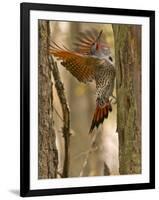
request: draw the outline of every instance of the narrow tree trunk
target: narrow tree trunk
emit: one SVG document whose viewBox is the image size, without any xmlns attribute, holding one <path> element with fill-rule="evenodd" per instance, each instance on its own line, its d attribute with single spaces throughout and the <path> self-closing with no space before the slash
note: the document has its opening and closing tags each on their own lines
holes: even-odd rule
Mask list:
<svg viewBox="0 0 159 200">
<path fill-rule="evenodd" d="M 38 142 L 38 175 L 39 179 L 50 178 L 56 178 L 57 174 L 58 157 L 56 145 L 55 140 L 55 134 L 53 118 L 53 94 L 52 79 L 51 75 L 52 73 L 48 63 L 48 59 L 47 50 L 49 42 L 49 22 L 47 21 L 40 20 L 39 23 L 39 54 L 38 75 L 38 129 L 39 133 Z"/>
<path fill-rule="evenodd" d="M 113 25 L 114 36 L 115 40 L 115 64 L 116 68 L 117 96 L 117 129 L 119 136 L 119 156 L 120 174 L 137 174 L 141 173 L 141 26 L 133 25 Z"/>
</svg>

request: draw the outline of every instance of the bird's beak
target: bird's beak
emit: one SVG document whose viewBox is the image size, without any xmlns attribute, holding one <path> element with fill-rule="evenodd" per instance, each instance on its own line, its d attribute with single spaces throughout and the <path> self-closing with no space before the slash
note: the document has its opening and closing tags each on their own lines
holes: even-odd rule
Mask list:
<svg viewBox="0 0 159 200">
<path fill-rule="evenodd" d="M 97 43 L 100 39 L 103 31 L 104 30 L 101 30 L 96 40 Z"/>
</svg>

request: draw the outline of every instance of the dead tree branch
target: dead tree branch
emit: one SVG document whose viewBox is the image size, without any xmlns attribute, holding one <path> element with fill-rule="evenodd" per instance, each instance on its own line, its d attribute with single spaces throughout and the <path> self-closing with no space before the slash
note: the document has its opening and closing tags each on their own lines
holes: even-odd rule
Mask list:
<svg viewBox="0 0 159 200">
<path fill-rule="evenodd" d="M 80 173 L 80 177 L 82 177 L 84 175 L 84 171 L 87 165 L 89 157 L 91 153 L 97 150 L 96 141 L 97 133 L 93 135 L 90 146 L 85 157 L 82 168 Z"/>
<path fill-rule="evenodd" d="M 64 87 L 62 82 L 60 76 L 58 69 L 57 64 L 53 59 L 52 56 L 47 57 L 49 58 L 49 62 L 52 72 L 55 81 L 55 85 L 60 102 L 62 110 L 63 118 L 63 135 L 65 144 L 64 145 L 65 156 L 63 169 L 62 176 L 63 177 L 68 177 L 69 175 L 69 154 L 70 136 L 70 113 L 67 101 L 65 95 Z"/>
<path fill-rule="evenodd" d="M 63 123 L 63 119 L 55 107 L 54 105 L 54 110 L 56 114 Z"/>
</svg>

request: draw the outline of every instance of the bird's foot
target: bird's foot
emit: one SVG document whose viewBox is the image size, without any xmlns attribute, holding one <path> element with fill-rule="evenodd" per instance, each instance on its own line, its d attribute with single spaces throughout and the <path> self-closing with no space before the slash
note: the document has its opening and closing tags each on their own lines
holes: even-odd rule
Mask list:
<svg viewBox="0 0 159 200">
<path fill-rule="evenodd" d="M 111 97 L 112 97 L 110 100 L 110 101 L 112 104 L 116 104 L 117 102 L 117 98 L 116 97 L 112 95 Z"/>
</svg>

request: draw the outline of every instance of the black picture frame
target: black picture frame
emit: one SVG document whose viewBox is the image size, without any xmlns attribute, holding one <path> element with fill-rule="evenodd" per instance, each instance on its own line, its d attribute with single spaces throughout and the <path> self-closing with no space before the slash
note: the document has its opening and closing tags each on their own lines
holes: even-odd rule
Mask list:
<svg viewBox="0 0 159 200">
<path fill-rule="evenodd" d="M 82 193 L 91 193 L 100 192 L 115 191 L 132 190 L 147 189 L 151 189 L 155 188 L 155 11 L 143 10 L 120 9 L 114 8 L 88 7 L 65 5 L 53 5 L 45 4 L 25 3 L 21 3 L 20 8 L 21 14 L 20 18 L 21 28 L 21 61 L 20 63 L 21 67 L 20 78 L 21 76 L 20 87 L 20 92 L 21 94 L 20 99 L 21 103 L 20 110 L 21 110 L 20 115 L 20 131 L 21 133 L 20 146 L 20 195 L 23 197 L 33 196 L 48 195 L 71 194 Z M 115 15 L 132 16 L 149 17 L 150 21 L 150 64 L 150 76 L 149 74 L 150 82 L 150 118 L 149 116 L 150 124 L 150 128 L 149 132 L 150 140 L 149 142 L 150 146 L 150 179 L 148 183 L 144 183 L 112 185 L 95 186 L 83 187 L 61 188 L 43 189 L 31 190 L 30 187 L 30 122 L 30 62 L 30 43 L 29 45 L 30 37 L 30 10 L 47 11 L 73 12 L 82 13 L 87 13 L 100 14 Z"/>
</svg>

